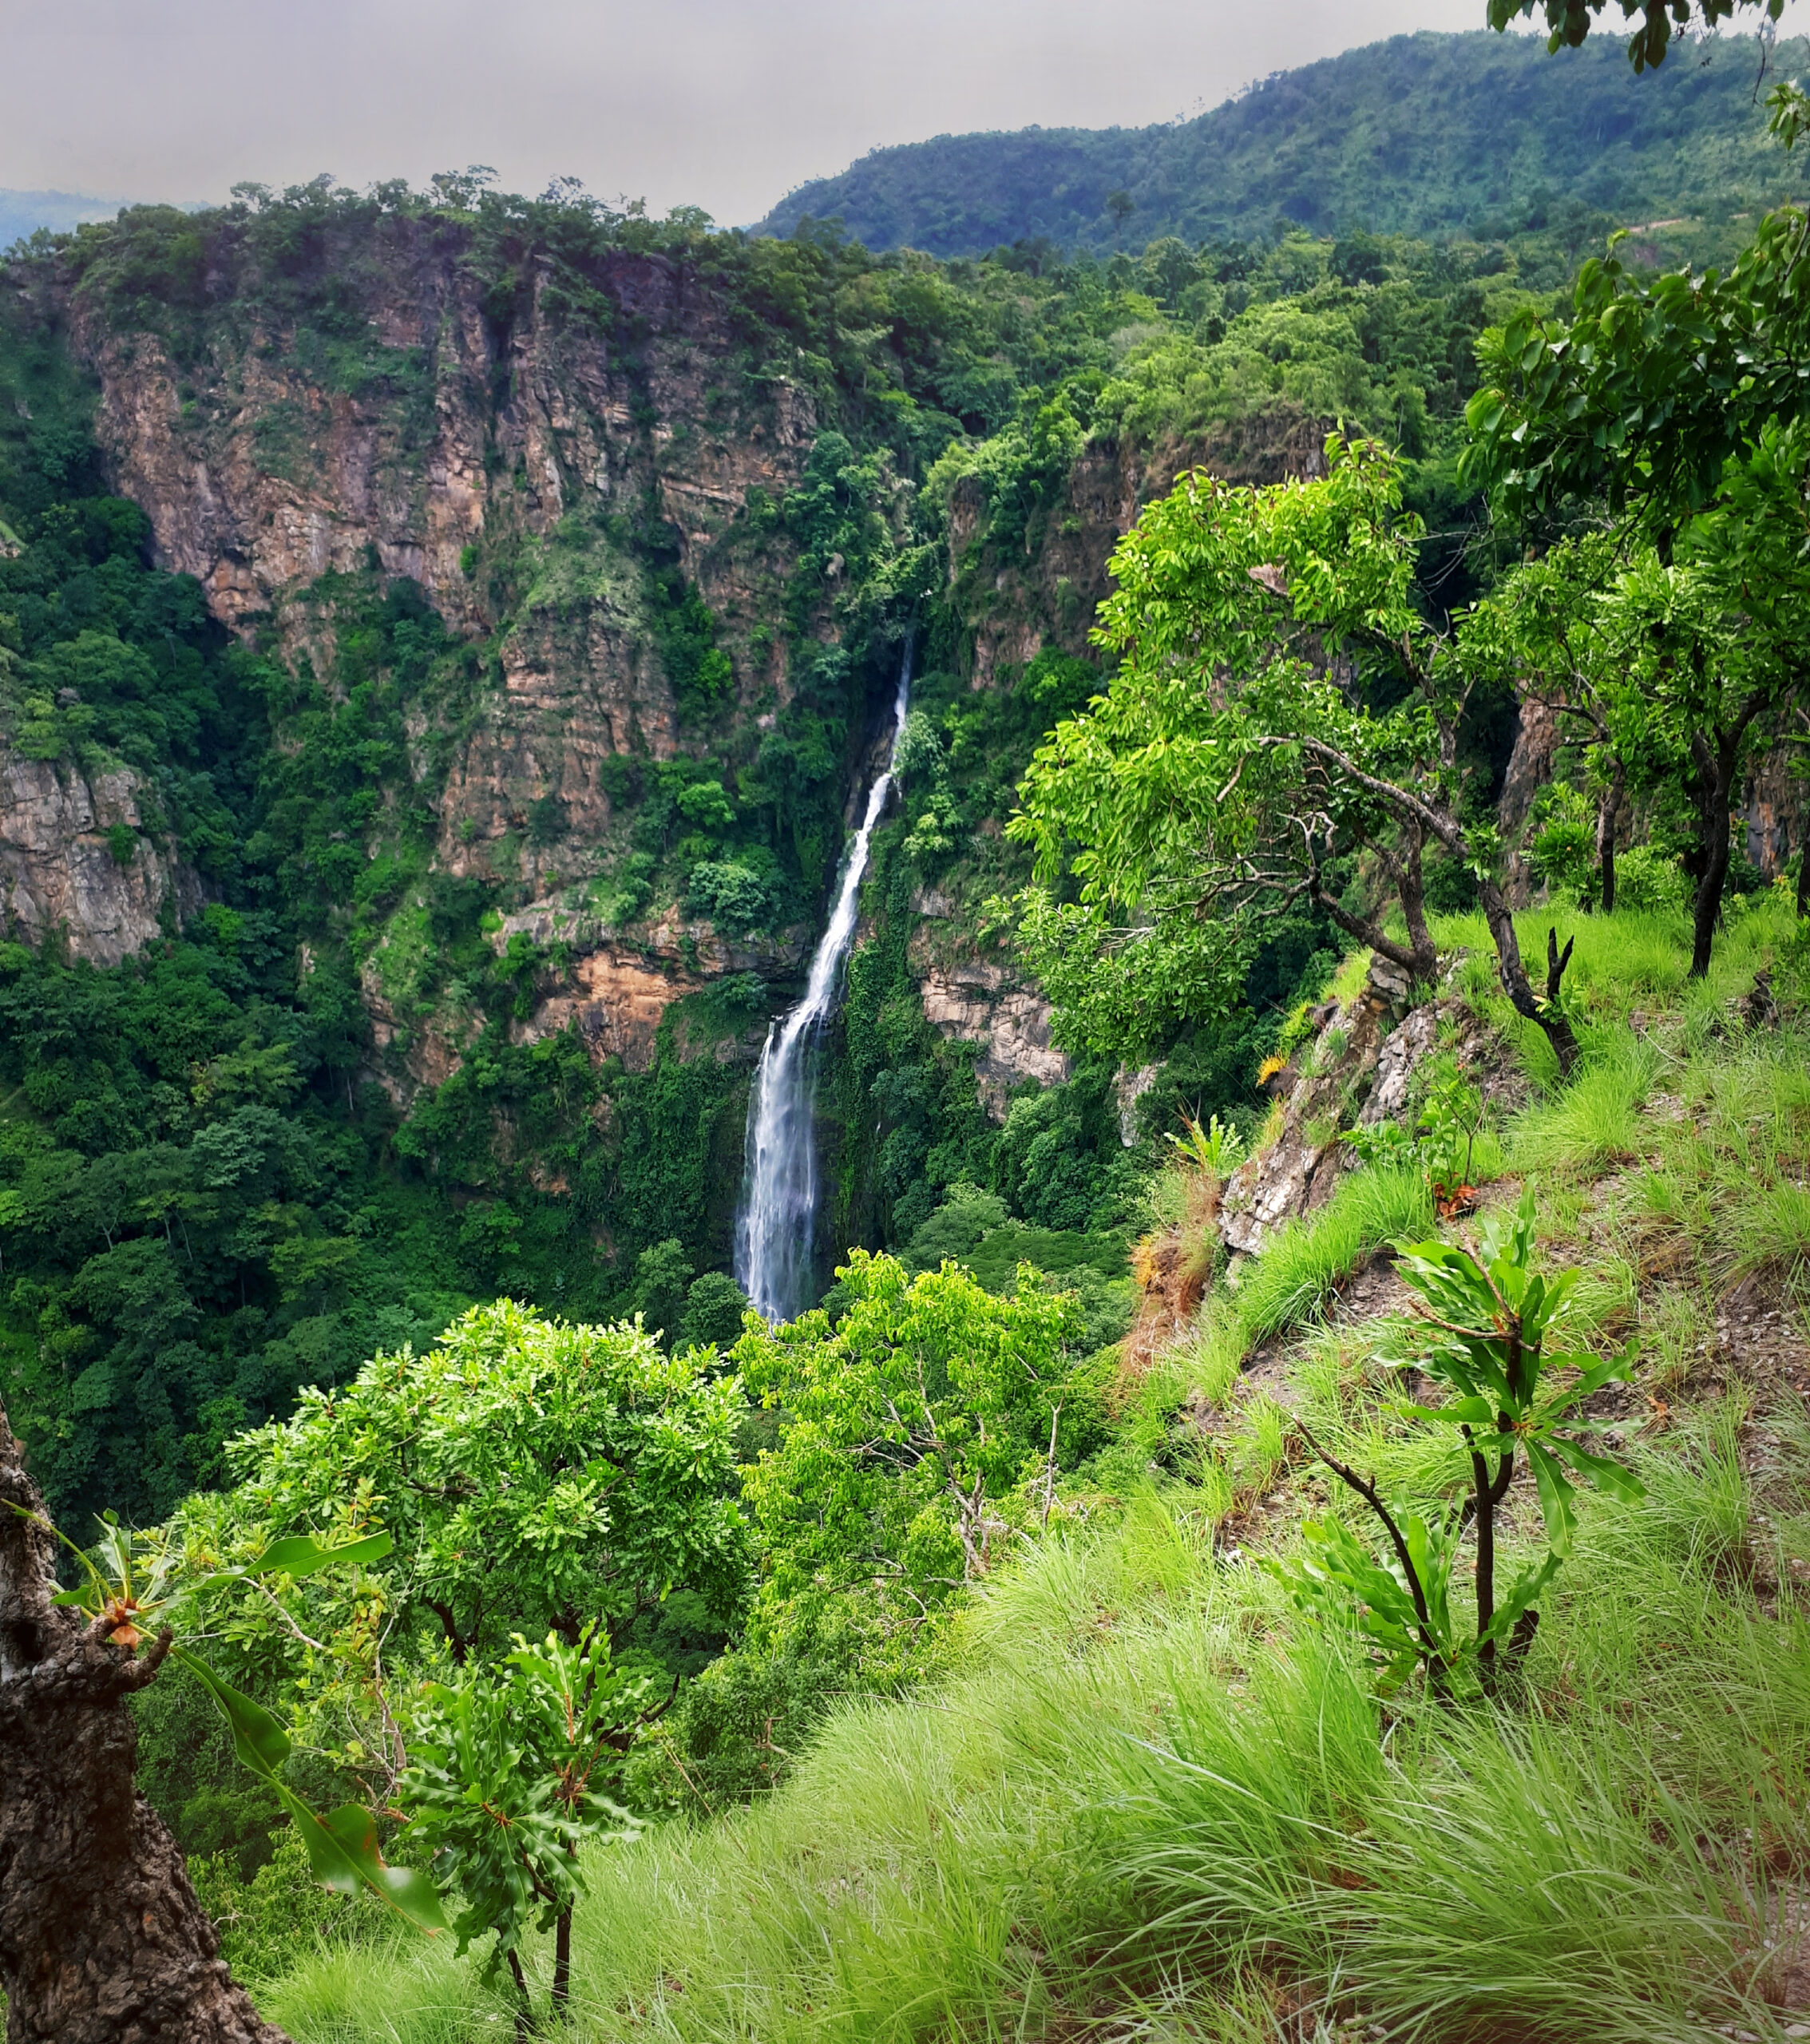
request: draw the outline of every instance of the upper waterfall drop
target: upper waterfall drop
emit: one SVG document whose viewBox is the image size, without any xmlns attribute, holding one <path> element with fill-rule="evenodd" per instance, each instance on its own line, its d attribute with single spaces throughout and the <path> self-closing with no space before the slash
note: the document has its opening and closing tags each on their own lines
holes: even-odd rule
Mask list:
<svg viewBox="0 0 1810 2044">
<path fill-rule="evenodd" d="M 806 993 L 799 1004 L 770 1027 L 756 1075 L 748 1115 L 743 1198 L 736 1222 L 735 1276 L 755 1309 L 770 1322 L 792 1318 L 809 1302 L 802 1296 L 812 1266 L 818 1184 L 814 1139 L 814 1037 L 832 1008 L 857 922 L 859 890 L 868 862 L 871 837 L 893 782 L 893 766 L 907 715 L 913 645 L 908 637 L 901 659 L 889 762 L 869 790 L 862 821 L 850 846 L 831 916 L 811 962 Z"/>
</svg>

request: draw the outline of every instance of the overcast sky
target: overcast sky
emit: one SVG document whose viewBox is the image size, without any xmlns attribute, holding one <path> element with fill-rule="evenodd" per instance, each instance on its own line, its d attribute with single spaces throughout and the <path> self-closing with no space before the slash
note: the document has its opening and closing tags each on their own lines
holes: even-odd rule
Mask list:
<svg viewBox="0 0 1810 2044">
<path fill-rule="evenodd" d="M 327 172 L 351 184 L 488 163 L 512 189 L 538 190 L 555 174 L 576 175 L 600 196 L 644 196 L 655 210 L 698 204 L 726 225 L 750 222 L 801 180 L 837 171 L 873 147 L 979 128 L 1149 123 L 1213 105 L 1251 80 L 1403 30 L 1480 26 L 1486 0 L 0 0 L 0 186 L 185 200 L 219 200 L 241 179 L 280 186 Z"/>
</svg>

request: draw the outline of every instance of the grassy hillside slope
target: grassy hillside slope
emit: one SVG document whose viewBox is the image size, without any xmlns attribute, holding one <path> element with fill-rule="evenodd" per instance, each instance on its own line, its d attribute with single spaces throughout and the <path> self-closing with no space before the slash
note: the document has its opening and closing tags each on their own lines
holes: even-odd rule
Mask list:
<svg viewBox="0 0 1810 2044">
<path fill-rule="evenodd" d="M 848 233 L 874 249 L 906 245 L 953 257 L 1036 237 L 1101 254 L 1170 235 L 1190 242 L 1265 234 L 1279 218 L 1323 232 L 1501 234 L 1570 205 L 1610 212 L 1630 225 L 1677 215 L 1721 219 L 1780 196 L 1791 180 L 1787 162 L 1765 145 L 1753 115 L 1758 44 L 1733 37 L 1697 53 L 1684 46 L 1660 71 L 1636 78 L 1612 36 L 1549 57 L 1541 38 L 1478 34 L 1401 36 L 1273 77 L 1192 121 L 1134 129 L 1043 129 L 958 136 L 875 151 L 839 175 L 812 181 L 787 196 L 754 231 L 785 236 L 803 218 L 840 219 Z M 1768 68 L 1788 77 L 1806 58 L 1801 42 L 1780 46 Z"/>
<path fill-rule="evenodd" d="M 1738 911 L 1708 983 L 1689 986 L 1681 922 L 1630 914 L 1574 922 L 1589 1056 L 1564 1089 L 1491 990 L 1479 925 L 1441 925 L 1459 958 L 1444 997 L 1495 1032 L 1501 1099 L 1523 1099 L 1478 1148 L 1487 1205 L 1535 1189 L 1544 1260 L 1583 1270 L 1575 1333 L 1601 1352 L 1638 1336 L 1636 1380 L 1600 1395 L 1606 1445 L 1640 1472 L 1643 1502 L 1589 1502 L 1521 1674 L 1491 1701 L 1440 1706 L 1411 1686 L 1380 1700 L 1357 1634 L 1302 1616 L 1268 1566 L 1297 1549 L 1303 1513 L 1341 1509 L 1305 1448 L 1305 1429 L 1402 1494 L 1430 1496 L 1451 1480 L 1444 1454 L 1400 1416 L 1404 1289 L 1371 1254 L 1381 1235 L 1431 1226 L 1419 1182 L 1380 1167 L 1356 1171 L 1330 1208 L 1280 1238 L 1240 1285 L 1214 1284 L 1198 1316 L 1121 1394 L 1119 1466 L 1149 1476 L 1069 1491 L 1049 1534 L 976 1599 L 941 1686 L 902 1701 L 846 1706 L 770 1800 L 703 1825 L 667 1824 L 595 1863 L 579 1919 L 575 2036 L 586 2039 L 1144 2038 L 1701 2040 L 1800 2036 L 1810 1991 L 1804 1778 L 1810 1753 L 1806 1276 L 1810 1276 L 1810 1064 L 1801 1007 L 1754 1026 L 1757 972 L 1801 991 L 1804 962 L 1784 903 Z M 493 2034 L 509 2017 L 450 1953 L 358 1940 L 339 1929 L 310 1957 L 270 1943 L 263 2005 L 304 2044 L 440 2044 Z M 1531 1543 L 1539 1510 L 1516 1487 L 1511 1547 Z M 1211 1201 L 1174 1206 L 1185 1240 Z M 244 1921 L 238 1963 L 256 1965 L 255 1923 Z"/>
</svg>

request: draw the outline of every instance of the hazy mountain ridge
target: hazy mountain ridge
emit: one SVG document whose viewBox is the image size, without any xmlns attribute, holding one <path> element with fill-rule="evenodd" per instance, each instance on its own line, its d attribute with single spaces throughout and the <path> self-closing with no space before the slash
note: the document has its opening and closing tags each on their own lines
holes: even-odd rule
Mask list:
<svg viewBox="0 0 1810 2044">
<path fill-rule="evenodd" d="M 55 232 L 67 232 L 84 223 L 108 219 L 133 200 L 54 190 L 0 189 L 0 249 L 6 248 L 43 228 Z"/>
<path fill-rule="evenodd" d="M 1423 236 L 1517 226 L 1547 210 L 1555 196 L 1636 223 L 1677 212 L 1711 217 L 1774 201 L 1792 185 L 1792 166 L 1764 138 L 1759 44 L 1746 38 L 1679 48 L 1663 69 L 1637 79 L 1613 37 L 1549 58 L 1541 39 L 1478 34 L 1401 36 L 1277 75 L 1191 121 L 1139 129 L 1040 129 L 955 136 L 876 150 L 840 174 L 807 183 L 782 200 L 753 231 L 783 236 L 802 219 L 840 219 L 847 234 L 876 249 L 907 245 L 953 258 L 1035 237 L 1102 254 L 1172 234 L 1190 242 L 1264 233 L 1281 217 L 1325 232 L 1353 228 Z M 1767 77 L 1789 76 L 1810 58 L 1802 40 L 1778 45 L 1765 61 Z"/>
</svg>

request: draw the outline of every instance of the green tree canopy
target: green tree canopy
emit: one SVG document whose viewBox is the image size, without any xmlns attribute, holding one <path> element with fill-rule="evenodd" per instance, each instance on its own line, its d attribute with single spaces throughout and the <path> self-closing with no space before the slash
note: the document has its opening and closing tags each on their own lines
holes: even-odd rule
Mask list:
<svg viewBox="0 0 1810 2044">
<path fill-rule="evenodd" d="M 1801 366 L 1810 333 L 1810 258 L 1803 209 L 1787 205 L 1767 214 L 1728 272 L 1673 271 L 1653 277 L 1610 256 L 1586 262 L 1578 276 L 1570 317 L 1550 317 L 1530 307 L 1485 333 L 1479 348 L 1484 380 L 1466 407 L 1473 443 L 1463 456 L 1463 473 L 1491 486 L 1503 509 L 1519 521 L 1552 517 L 1574 500 L 1606 497 L 1614 511 L 1630 511 L 1656 535 L 1665 536 L 1714 499 L 1729 467 L 1745 460 L 1768 423 L 1792 419 L 1803 406 Z M 1788 149 L 1804 130 L 1810 104 L 1795 86 L 1780 85 L 1771 96 L 1772 128 Z"/>
<path fill-rule="evenodd" d="M 1198 471 L 1147 509 L 1113 556 L 1117 590 L 1103 605 L 1095 639 L 1120 658 L 1108 694 L 1059 726 L 1032 760 L 1010 834 L 1035 847 L 1038 886 L 1021 898 L 1023 940 L 1077 1029 L 1104 1040 L 1138 1008 L 1219 1001 L 1255 916 L 1305 897 L 1345 930 L 1415 977 L 1430 978 L 1437 959 L 1424 909 L 1424 855 L 1435 846 L 1474 872 L 1511 999 L 1547 1029 L 1564 1065 L 1576 1049 L 1555 998 L 1563 961 L 1551 958 L 1544 1002 L 1531 988 L 1506 901 L 1492 876 L 1493 828 L 1470 815 L 1462 729 L 1478 671 L 1460 636 L 1440 632 L 1417 611 L 1412 582 L 1421 522 L 1403 509 L 1398 463 L 1378 446 L 1329 437 L 1324 476 L 1258 489 L 1234 488 Z M 1364 901 L 1346 878 L 1360 854 L 1384 875 L 1393 900 Z M 1091 989 L 1078 972 L 1084 937 L 1103 954 Z M 1056 898 L 1066 873 L 1080 884 L 1078 905 Z M 1142 1048 L 1127 1025 L 1123 1048 Z"/>
<path fill-rule="evenodd" d="M 438 1634 L 454 1663 L 498 1653 L 514 1630 L 553 1631 L 573 1642 L 594 1622 L 620 1641 L 638 1617 L 678 1588 L 693 1590 L 726 1618 L 742 1596 L 748 1567 L 745 1526 L 731 1493 L 739 1390 L 732 1378 L 707 1380 L 686 1357 L 668 1358 L 640 1325 L 596 1327 L 547 1320 L 532 1309 L 505 1301 L 469 1311 L 426 1353 L 378 1354 L 342 1390 L 303 1392 L 296 1415 L 230 1444 L 238 1486 L 226 1504 L 230 1520 L 277 1532 L 382 1524 L 394 1539 L 394 1560 L 381 1578 L 381 1604 L 404 1635 Z M 204 1538 L 219 1501 L 196 1500 L 180 1531 Z"/>
<path fill-rule="evenodd" d="M 785 1416 L 780 1443 L 743 1473 L 774 1593 L 782 1598 L 838 1594 L 869 1585 L 924 1612 L 994 1563 L 1010 1523 L 1003 1501 L 1028 1475 L 1068 1460 L 1094 1421 L 1094 1397 L 1066 1354 L 1082 1323 L 1074 1295 L 1051 1293 L 1027 1266 L 1012 1296 L 993 1297 L 952 1261 L 913 1279 L 897 1259 L 856 1250 L 839 1274 L 850 1308 L 834 1329 L 821 1309 L 781 1327 L 751 1329 L 733 1353 L 751 1388 Z"/>
</svg>

